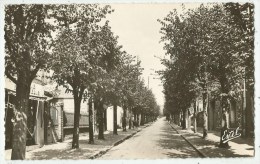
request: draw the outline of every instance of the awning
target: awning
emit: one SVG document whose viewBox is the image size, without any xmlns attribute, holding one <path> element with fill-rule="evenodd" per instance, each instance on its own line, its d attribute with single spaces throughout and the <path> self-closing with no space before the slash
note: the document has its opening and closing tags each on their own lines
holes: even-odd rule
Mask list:
<svg viewBox="0 0 260 164">
<path fill-rule="evenodd" d="M 46 101 L 47 97 L 48 96 L 38 96 L 30 94 L 29 100 L 30 99 L 31 100 Z M 12 90 L 5 88 L 5 90 L 6 90 L 8 94 L 12 94 L 12 95 L 16 96 L 16 92 Z"/>
</svg>

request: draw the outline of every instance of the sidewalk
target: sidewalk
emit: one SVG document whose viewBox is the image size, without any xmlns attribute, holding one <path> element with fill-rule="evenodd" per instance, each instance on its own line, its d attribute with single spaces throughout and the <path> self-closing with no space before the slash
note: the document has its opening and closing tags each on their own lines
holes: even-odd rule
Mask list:
<svg viewBox="0 0 260 164">
<path fill-rule="evenodd" d="M 60 142 L 53 144 L 49 145 L 45 145 L 41 148 L 37 147 L 35 149 L 31 150 L 27 150 L 26 155 L 26 160 L 44 160 L 67 159 L 75 160 L 80 159 L 93 159 L 103 154 L 109 150 L 113 147 L 119 144 L 125 140 L 131 137 L 135 134 L 142 130 L 144 128 L 151 125 L 153 123 L 149 123 L 134 129 L 127 129 L 127 132 L 123 132 L 121 128 L 118 131 L 118 135 L 113 135 L 113 132 L 107 130 L 104 134 L 105 140 L 99 140 L 97 139 L 97 135 L 94 136 L 94 144 L 88 144 L 88 133 L 81 133 L 79 139 L 79 149 L 71 149 L 71 147 L 72 137 L 68 136 L 66 137 L 64 142 Z M 6 150 L 5 153 L 5 159 L 10 161 L 11 157 L 11 150 Z"/>
<path fill-rule="evenodd" d="M 220 139 L 220 132 L 213 131 L 209 131 L 208 133 L 208 137 L 205 139 L 202 138 L 202 128 L 198 128 L 198 132 L 196 133 L 195 133 L 191 130 L 182 130 L 182 128 L 174 124 L 171 124 L 178 132 L 188 140 L 191 144 L 208 157 L 253 157 L 254 155 L 254 141 L 253 139 L 249 139 L 237 138 L 230 141 L 229 140 L 230 149 L 220 148 L 218 146 Z"/>
</svg>

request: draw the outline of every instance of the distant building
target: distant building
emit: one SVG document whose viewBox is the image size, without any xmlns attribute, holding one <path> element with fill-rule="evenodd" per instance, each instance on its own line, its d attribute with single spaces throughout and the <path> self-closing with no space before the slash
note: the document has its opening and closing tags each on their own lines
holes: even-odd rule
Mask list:
<svg viewBox="0 0 260 164">
<path fill-rule="evenodd" d="M 113 127 L 114 124 L 113 123 L 114 117 L 113 112 L 114 114 L 113 110 L 113 106 L 111 106 L 107 108 L 107 130 L 109 131 L 113 131 L 114 127 L 113 129 L 114 125 Z M 123 110 L 119 105 L 117 108 L 117 125 L 118 127 L 122 127 L 122 120 L 123 114 Z"/>
</svg>

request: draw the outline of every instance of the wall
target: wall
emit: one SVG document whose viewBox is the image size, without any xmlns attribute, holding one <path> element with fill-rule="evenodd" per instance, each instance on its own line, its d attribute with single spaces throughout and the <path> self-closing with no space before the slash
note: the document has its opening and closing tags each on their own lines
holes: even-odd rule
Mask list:
<svg viewBox="0 0 260 164">
<path fill-rule="evenodd" d="M 53 125 L 53 127 L 54 129 L 51 128 L 52 125 L 50 125 L 51 131 L 54 131 L 51 133 L 55 133 L 55 140 L 60 140 L 62 136 L 62 128 L 63 124 L 62 120 L 63 122 L 62 109 L 62 103 L 58 102 L 56 103 L 51 105 L 50 109 L 50 113 Z M 52 134 L 51 136 L 47 136 L 49 137 L 53 137 Z"/>
<path fill-rule="evenodd" d="M 64 107 L 64 111 L 67 113 L 74 113 L 74 99 L 72 98 L 64 98 L 63 101 Z M 87 114 L 88 116 L 88 106 L 87 101 L 84 101 L 84 103 L 82 99 L 80 113 L 83 114 Z"/>
<path fill-rule="evenodd" d="M 29 137 L 32 139 L 30 140 L 34 140 L 36 144 L 43 145 L 44 143 L 44 102 L 46 98 L 44 94 L 44 89 L 43 84 L 40 79 L 35 78 L 32 83 L 31 85 L 30 96 L 31 101 L 29 102 L 35 102 L 35 107 L 34 105 L 30 108 L 36 112 L 36 115 L 33 115 L 31 119 L 35 120 L 35 123 L 34 121 L 30 122 L 28 120 L 28 129 L 30 129 L 30 136 L 33 135 L 33 137 Z M 5 78 L 5 89 L 11 90 L 14 94 L 16 90 L 16 85 L 10 80 L 7 78 Z M 27 143 L 30 144 L 32 143 Z"/>
<path fill-rule="evenodd" d="M 107 130 L 109 131 L 113 131 L 113 117 L 114 119 L 113 114 L 113 106 L 111 106 L 107 108 Z M 117 122 L 118 126 L 120 126 L 121 128 L 122 124 L 123 110 L 122 108 L 118 106 L 117 109 Z"/>
<path fill-rule="evenodd" d="M 64 98 L 63 101 L 64 107 L 64 111 L 66 116 L 66 120 L 67 120 L 66 126 L 73 126 L 74 124 L 74 99 L 68 98 Z M 80 117 L 80 121 L 79 125 L 82 126 L 87 126 L 89 125 L 88 110 L 88 106 L 87 101 L 81 102 Z"/>
</svg>

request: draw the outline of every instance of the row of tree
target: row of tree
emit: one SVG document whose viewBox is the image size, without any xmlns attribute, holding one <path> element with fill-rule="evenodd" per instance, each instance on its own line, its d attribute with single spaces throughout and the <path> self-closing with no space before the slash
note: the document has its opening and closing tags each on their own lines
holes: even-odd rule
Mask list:
<svg viewBox="0 0 260 164">
<path fill-rule="evenodd" d="M 221 100 L 222 118 L 222 122 L 221 137 L 227 128 L 227 114 L 230 109 L 229 103 L 233 100 L 242 101 L 241 96 L 247 92 L 250 97 L 254 97 L 254 16 L 254 5 L 249 3 L 242 4 L 236 3 L 227 3 L 223 4 L 214 4 L 202 5 L 198 8 L 186 10 L 183 14 L 178 14 L 176 10 L 170 13 L 162 20 L 158 20 L 161 24 L 162 41 L 165 42 L 166 58 L 162 60 L 162 64 L 167 68 L 159 74 L 161 74 L 164 86 L 165 101 L 164 109 L 166 113 L 173 114 L 186 113 L 188 108 L 194 103 L 198 97 L 202 97 L 203 107 L 203 138 L 207 137 L 207 111 L 208 95 L 210 94 L 211 98 Z M 220 146 L 227 147 L 228 143 L 224 144 L 221 139 Z M 182 123 L 184 129 L 186 124 Z M 248 104 L 245 100 L 243 104 Z"/>
<path fill-rule="evenodd" d="M 112 104 L 114 107 L 114 134 L 117 134 L 117 125 L 116 114 L 118 105 L 122 106 L 124 111 L 123 124 L 123 129 L 126 130 L 126 114 L 127 110 L 134 114 L 134 118 L 138 121 L 138 115 L 141 115 L 141 124 L 158 116 L 159 112 L 159 107 L 151 90 L 147 89 L 140 77 L 142 69 L 138 60 L 126 53 L 118 43 L 118 37 L 112 32 L 108 22 L 105 16 L 113 11 L 109 5 L 101 6 L 95 4 L 73 5 L 9 5 L 5 7 L 5 57 L 5 75 L 16 84 L 16 94 L 15 111 L 12 154 L 11 159 L 25 159 L 27 126 L 27 117 L 29 104 L 30 88 L 32 81 L 36 77 L 38 70 L 53 71 L 52 79 L 59 85 L 65 87 L 67 92 L 72 92 L 74 99 L 74 126 L 72 148 L 79 148 L 79 131 L 80 105 L 82 101 L 89 100 L 89 116 L 90 138 L 89 143 L 94 143 L 93 132 L 92 126 L 93 121 L 92 105 L 93 101 L 98 115 L 99 134 L 98 139 L 104 139 L 104 129 L 103 125 L 104 117 L 104 105 Z"/>
</svg>

